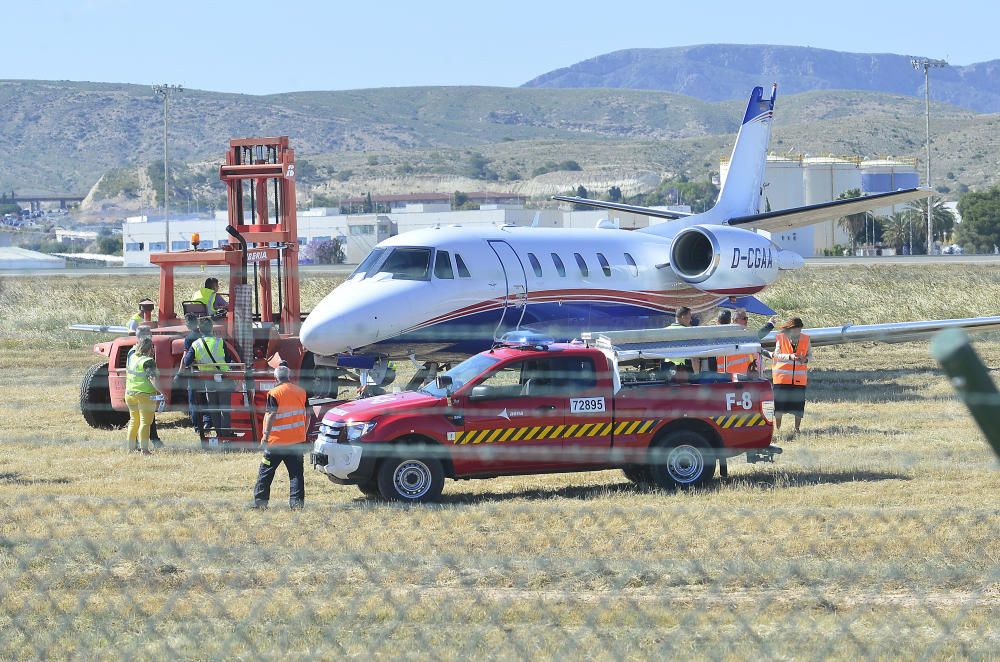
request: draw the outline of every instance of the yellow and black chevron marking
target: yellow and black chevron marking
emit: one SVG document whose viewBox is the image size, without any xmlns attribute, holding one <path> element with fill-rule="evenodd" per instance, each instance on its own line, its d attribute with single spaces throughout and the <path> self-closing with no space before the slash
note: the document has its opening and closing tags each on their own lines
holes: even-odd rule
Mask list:
<svg viewBox="0 0 1000 662">
<path fill-rule="evenodd" d="M 730 429 L 746 427 L 765 426 L 769 423 L 761 413 L 754 414 L 738 414 L 714 417 L 710 419 L 724 429 Z"/>
<path fill-rule="evenodd" d="M 615 422 L 604 422 L 584 424 L 493 428 L 481 430 L 461 431 L 455 433 L 454 444 L 483 444 L 513 442 L 522 442 L 602 436 L 610 435 L 641 434 L 650 432 L 658 422 L 658 419 L 641 419 Z"/>
</svg>

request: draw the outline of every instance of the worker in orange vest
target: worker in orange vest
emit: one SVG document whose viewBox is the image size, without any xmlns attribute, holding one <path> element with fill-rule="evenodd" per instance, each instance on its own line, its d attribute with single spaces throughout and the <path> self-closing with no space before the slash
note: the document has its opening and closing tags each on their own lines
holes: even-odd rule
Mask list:
<svg viewBox="0 0 1000 662">
<path fill-rule="evenodd" d="M 305 449 L 308 427 L 307 395 L 305 390 L 290 382 L 290 370 L 283 361 L 273 372 L 278 385 L 268 392 L 261 445 L 264 451 L 255 487 L 253 508 L 266 509 L 269 501 L 271 485 L 278 465 L 284 463 L 289 474 L 290 488 L 289 506 L 293 509 L 301 509 L 304 504 L 304 467 L 303 454 Z"/>
<path fill-rule="evenodd" d="M 810 337 L 800 332 L 804 325 L 800 318 L 792 317 L 782 325 L 777 335 L 775 348 L 772 358 L 772 373 L 775 409 L 775 430 L 780 429 L 783 413 L 791 413 L 795 416 L 794 433 L 798 433 L 804 411 L 805 396 L 808 377 L 808 367 L 811 357 Z"/>
<path fill-rule="evenodd" d="M 729 373 L 735 379 L 736 375 L 745 375 L 756 371 L 760 364 L 759 355 L 751 353 L 718 357 L 717 368 L 719 373 Z M 732 314 L 732 322 L 744 328 L 748 326 L 748 316 L 746 310 L 738 309 Z M 758 330 L 758 337 L 762 339 L 774 329 L 776 318 L 772 317 L 765 325 Z"/>
</svg>

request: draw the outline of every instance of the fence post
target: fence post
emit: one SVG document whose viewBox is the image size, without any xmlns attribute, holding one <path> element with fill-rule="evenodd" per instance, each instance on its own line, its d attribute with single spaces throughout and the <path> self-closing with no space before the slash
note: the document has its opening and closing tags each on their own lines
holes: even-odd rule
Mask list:
<svg viewBox="0 0 1000 662">
<path fill-rule="evenodd" d="M 961 399 L 965 404 L 995 453 L 1000 459 L 1000 393 L 989 375 L 986 367 L 973 348 L 966 333 L 959 328 L 945 330 L 935 336 L 931 344 L 931 354 L 939 363 Z"/>
</svg>

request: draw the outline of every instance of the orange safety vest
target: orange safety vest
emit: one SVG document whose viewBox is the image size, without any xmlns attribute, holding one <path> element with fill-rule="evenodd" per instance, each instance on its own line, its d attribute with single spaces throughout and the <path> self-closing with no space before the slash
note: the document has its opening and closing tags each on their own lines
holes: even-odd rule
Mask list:
<svg viewBox="0 0 1000 662">
<path fill-rule="evenodd" d="M 717 358 L 717 371 L 720 373 L 728 373 L 732 375 L 745 374 L 749 373 L 752 365 L 757 355 L 746 353 L 748 354 L 740 354 L 725 356 L 721 356 Z"/>
<path fill-rule="evenodd" d="M 288 445 L 306 442 L 308 413 L 306 406 L 307 400 L 306 391 L 297 385 L 285 382 L 268 391 L 268 398 L 274 398 L 278 405 L 277 411 L 267 413 L 271 418 L 272 425 L 268 439 L 268 445 Z"/>
<path fill-rule="evenodd" d="M 788 385 L 805 386 L 807 382 L 808 365 L 802 362 L 808 355 L 810 344 L 809 338 L 804 334 L 800 334 L 796 350 L 792 344 L 786 333 L 779 333 L 776 338 L 776 354 L 794 355 L 793 360 L 789 361 L 773 360 L 772 375 L 774 385 Z"/>
</svg>

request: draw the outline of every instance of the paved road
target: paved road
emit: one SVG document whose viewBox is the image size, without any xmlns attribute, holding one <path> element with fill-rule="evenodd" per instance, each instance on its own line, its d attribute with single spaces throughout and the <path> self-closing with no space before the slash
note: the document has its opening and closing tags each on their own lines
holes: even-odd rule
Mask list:
<svg viewBox="0 0 1000 662">
<path fill-rule="evenodd" d="M 925 256 L 920 255 L 916 256 L 864 257 L 821 257 L 805 258 L 806 266 L 825 266 L 864 265 L 868 266 L 885 265 L 943 264 L 1000 264 L 1000 255 L 943 255 Z"/>
</svg>

